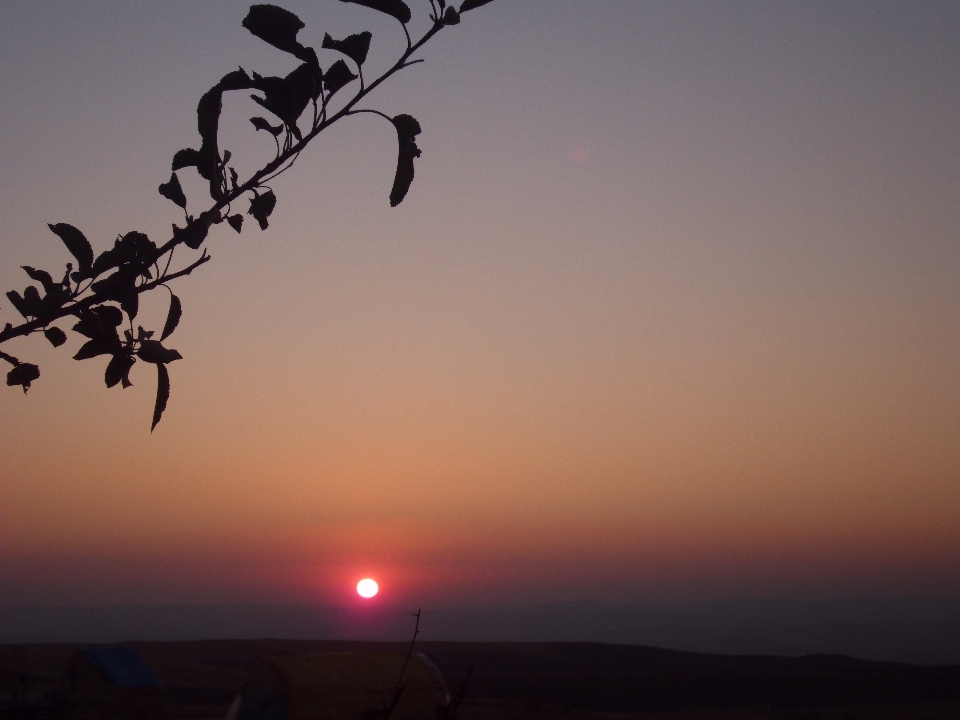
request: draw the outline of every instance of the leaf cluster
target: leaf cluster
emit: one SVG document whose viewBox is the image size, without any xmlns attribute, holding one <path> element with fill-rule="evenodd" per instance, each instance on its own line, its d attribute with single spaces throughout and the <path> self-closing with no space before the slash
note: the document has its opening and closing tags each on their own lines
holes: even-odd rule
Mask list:
<svg viewBox="0 0 960 720">
<path fill-rule="evenodd" d="M 322 63 L 316 48 L 302 44 L 299 35 L 306 25 L 294 13 L 272 4 L 253 5 L 241 24 L 248 32 L 298 61 L 285 76 L 265 76 L 239 68 L 228 72 L 200 98 L 197 107 L 198 147 L 179 149 L 172 157 L 170 178 L 158 186 L 158 193 L 183 211 L 182 225 L 173 222 L 169 238 L 159 245 L 137 230 L 118 235 L 111 246 L 97 255 L 83 232 L 66 222 L 48 225 L 72 257 L 61 275 L 23 265 L 23 270 L 34 284 L 5 294 L 23 320 L 17 327 L 8 322 L 0 332 L 0 343 L 39 332 L 56 348 L 67 342 L 67 332 L 53 324 L 57 319 L 72 318 L 71 330 L 83 340 L 73 359 L 86 360 L 107 356 L 104 380 L 107 387 L 131 387 L 130 371 L 140 361 L 157 367 L 158 381 L 152 428 L 156 428 L 170 396 L 169 364 L 182 358 L 179 352 L 162 344 L 178 328 L 183 305 L 167 284 L 190 273 L 211 258 L 205 249 L 180 269 L 172 269 L 175 249 L 201 251 L 212 227 L 225 222 L 238 234 L 243 231 L 245 215 L 254 218 L 262 231 L 267 229 L 278 200 L 268 182 L 291 167 L 308 143 L 335 122 L 365 112 L 390 120 L 398 136 L 397 166 L 388 202 L 395 207 L 407 196 L 414 178 L 414 161 L 422 154 L 415 140 L 422 130 L 418 120 L 407 114 L 392 116 L 356 105 L 390 76 L 420 60 L 411 57 L 442 28 L 459 24 L 461 14 L 487 4 L 492 0 L 465 0 L 457 10 L 442 0 L 430 0 L 430 29 L 414 43 L 407 28 L 413 14 L 404 0 L 339 0 L 381 12 L 400 22 L 408 45 L 397 61 L 367 85 L 363 72 L 373 37 L 369 30 L 338 39 L 325 32 L 319 49 L 340 55 L 335 61 Z M 225 93 L 247 92 L 269 117 L 256 116 L 249 119 L 256 130 L 266 132 L 274 141 L 274 155 L 259 170 L 242 180 L 232 163 L 233 152 L 220 146 L 219 129 Z M 135 324 L 142 295 L 161 286 L 169 292 L 168 314 L 160 335 Z M 191 168 L 206 182 L 212 205 L 193 215 L 178 174 Z M 11 365 L 6 384 L 28 390 L 41 375 L 38 367 L 0 351 L 0 358 Z M 243 198 L 248 202 L 245 212 L 235 207 Z M 352 87 L 352 94 L 343 100 L 344 89 Z"/>
</svg>

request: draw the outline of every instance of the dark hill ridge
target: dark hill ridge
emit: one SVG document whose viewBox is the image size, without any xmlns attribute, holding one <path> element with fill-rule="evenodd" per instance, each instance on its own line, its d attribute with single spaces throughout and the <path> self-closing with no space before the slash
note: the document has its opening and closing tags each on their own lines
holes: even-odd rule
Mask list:
<svg viewBox="0 0 960 720">
<path fill-rule="evenodd" d="M 960 666 L 923 666 L 862 660 L 840 655 L 812 655 L 797 657 L 704 654 L 640 646 L 587 643 L 483 643 L 425 642 L 417 644 L 441 669 L 453 689 L 459 686 L 468 666 L 476 667 L 469 693 L 471 700 L 515 707 L 535 707 L 612 712 L 719 709 L 758 707 L 816 707 L 960 700 Z M 247 672 L 265 655 L 296 654 L 342 650 L 406 650 L 406 643 L 283 640 L 266 639 L 130 643 L 162 680 L 174 717 L 221 717 Z M 33 678 L 59 679 L 74 645 L 0 645 L 0 671 L 26 672 Z"/>
</svg>

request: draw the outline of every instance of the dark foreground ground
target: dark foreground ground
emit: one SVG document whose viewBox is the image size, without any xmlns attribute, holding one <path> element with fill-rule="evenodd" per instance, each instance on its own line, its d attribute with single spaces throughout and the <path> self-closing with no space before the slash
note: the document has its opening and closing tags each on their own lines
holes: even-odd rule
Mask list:
<svg viewBox="0 0 960 720">
<path fill-rule="evenodd" d="M 417 644 L 440 668 L 454 692 L 459 686 L 469 665 L 476 668 L 460 717 L 464 720 L 583 718 L 689 720 L 874 720 L 960 720 L 960 666 L 924 666 L 866 661 L 835 655 L 792 657 L 710 655 L 637 646 L 588 643 L 480 643 L 426 642 Z M 228 640 L 216 641 L 124 643 L 135 648 L 163 682 L 171 718 L 222 718 L 248 671 L 265 655 L 298 654 L 339 650 L 406 650 L 405 643 L 379 643 L 277 640 Z M 81 645 L 49 644 L 41 645 L 0 645 L 0 683 L 25 682 L 54 685 L 62 679 L 69 655 Z"/>
</svg>

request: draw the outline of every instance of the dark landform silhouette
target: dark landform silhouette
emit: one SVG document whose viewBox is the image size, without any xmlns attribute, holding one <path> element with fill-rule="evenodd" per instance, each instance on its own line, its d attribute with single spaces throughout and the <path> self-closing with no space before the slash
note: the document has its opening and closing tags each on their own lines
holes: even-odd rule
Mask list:
<svg viewBox="0 0 960 720">
<path fill-rule="evenodd" d="M 693 713 L 751 710 L 762 713 L 801 718 L 812 708 L 862 708 L 839 713 L 837 720 L 877 717 L 876 708 L 910 708 L 906 714 L 888 713 L 882 717 L 960 718 L 960 665 L 926 666 L 862 660 L 840 655 L 812 655 L 793 657 L 693 653 L 642 646 L 589 643 L 515 643 L 422 642 L 417 646 L 438 665 L 451 687 L 458 687 L 469 666 L 475 666 L 463 718 L 523 717 L 547 714 L 620 713 Z M 130 643 L 163 682 L 170 718 L 222 718 L 248 672 L 265 656 L 351 650 L 389 650 L 403 652 L 408 643 L 261 639 Z M 59 683 L 71 654 L 83 645 L 66 644 L 0 645 L 0 682 L 17 676 L 18 682 Z M 809 716 L 828 720 L 832 714 Z"/>
<path fill-rule="evenodd" d="M 831 600 L 736 600 L 665 605 L 589 601 L 470 607 L 456 605 L 427 607 L 421 640 L 558 642 L 593 641 L 617 645 L 641 645 L 726 655 L 770 655 L 843 654 L 865 659 L 928 665 L 960 664 L 960 598 L 891 598 Z M 63 642 L 102 644 L 136 640 L 174 641 L 213 638 L 254 639 L 268 637 L 308 640 L 319 637 L 364 640 L 402 641 L 409 638 L 409 608 L 393 602 L 362 608 L 262 603 L 236 603 L 203 605 L 140 605 L 72 607 L 26 607 L 0 606 L 0 643 L 21 644 Z"/>
</svg>

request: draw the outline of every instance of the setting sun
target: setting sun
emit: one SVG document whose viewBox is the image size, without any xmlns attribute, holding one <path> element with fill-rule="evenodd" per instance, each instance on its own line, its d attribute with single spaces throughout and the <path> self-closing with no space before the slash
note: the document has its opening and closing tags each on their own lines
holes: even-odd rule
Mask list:
<svg viewBox="0 0 960 720">
<path fill-rule="evenodd" d="M 360 596 L 364 598 L 371 598 L 378 594 L 379 588 L 377 582 L 372 579 L 367 578 L 360 581 L 357 585 L 357 591 Z"/>
</svg>

